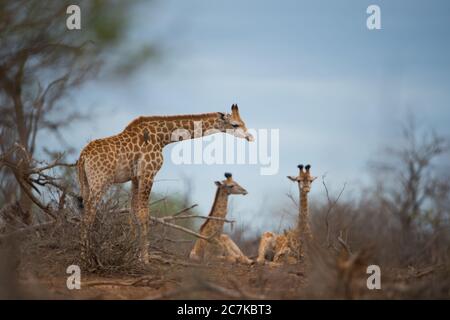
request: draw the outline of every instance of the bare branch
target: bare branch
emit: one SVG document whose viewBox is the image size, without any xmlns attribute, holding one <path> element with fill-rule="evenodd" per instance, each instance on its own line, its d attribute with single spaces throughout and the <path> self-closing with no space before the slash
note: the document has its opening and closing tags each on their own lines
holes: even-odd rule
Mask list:
<svg viewBox="0 0 450 320">
<path fill-rule="evenodd" d="M 151 216 L 150 215 L 149 219 L 158 223 L 166 226 L 175 229 L 182 231 L 186 233 L 194 236 L 208 241 L 212 239 L 214 237 L 206 237 L 187 228 L 174 224 L 164 221 L 163 219 Z"/>
<path fill-rule="evenodd" d="M 153 217 L 155 216 L 150 216 L 149 218 L 150 220 L 165 226 L 178 230 L 202 239 L 209 241 L 215 237 L 217 235 L 214 235 L 210 237 L 206 237 L 202 235 L 187 228 L 168 222 L 166 222 L 163 218 Z M 131 209 L 123 209 L 118 212 L 120 213 L 129 213 Z M 184 209 L 181 211 L 188 211 L 186 210 L 198 205 L 194 205 L 189 208 Z"/>
<path fill-rule="evenodd" d="M 352 255 L 352 252 L 349 246 L 345 240 L 343 238 L 343 231 L 341 230 L 338 237 L 337 236 L 338 241 L 341 245 L 346 251 L 349 255 Z"/>
<path fill-rule="evenodd" d="M 333 202 L 330 198 L 329 192 L 325 179 L 327 174 L 323 174 L 325 175 L 322 175 L 322 183 L 325 189 L 328 204 L 328 208 L 326 213 L 325 216 L 326 236 L 327 242 L 327 246 L 332 248 L 332 244 L 330 238 L 330 231 L 331 233 L 330 226 L 330 214 L 334 207 L 336 206 L 344 191 L 347 183 L 345 182 L 336 199 Z"/>
<path fill-rule="evenodd" d="M 163 219 L 165 221 L 184 219 L 196 218 L 208 220 L 214 220 L 223 221 L 227 223 L 234 223 L 237 221 L 233 220 L 229 220 L 225 218 L 211 216 L 191 215 L 184 215 L 182 216 L 170 216 L 160 218 Z"/>
<path fill-rule="evenodd" d="M 56 160 L 49 164 L 43 167 L 39 167 L 30 169 L 28 172 L 28 174 L 38 174 L 44 171 L 57 167 L 75 167 L 76 165 L 76 163 L 62 163 L 58 161 L 61 159 L 56 159 Z"/>
<path fill-rule="evenodd" d="M 170 215 L 174 217 L 184 213 L 185 212 L 186 212 L 198 206 L 198 204 L 195 204 L 187 208 L 181 210 L 177 212 L 172 215 Z"/>
</svg>

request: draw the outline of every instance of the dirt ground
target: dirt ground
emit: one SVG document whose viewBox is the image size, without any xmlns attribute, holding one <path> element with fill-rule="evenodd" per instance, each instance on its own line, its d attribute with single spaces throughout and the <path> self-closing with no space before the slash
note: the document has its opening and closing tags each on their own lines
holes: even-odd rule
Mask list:
<svg viewBox="0 0 450 320">
<path fill-rule="evenodd" d="M 450 299 L 450 270 L 447 263 L 396 268 L 380 264 L 382 290 L 368 290 L 366 268 L 374 262 L 375 255 L 362 251 L 344 255 L 317 247 L 299 264 L 278 266 L 233 264 L 223 261 L 200 263 L 189 260 L 188 256 L 195 240 L 182 239 L 173 234 L 165 234 L 163 238 L 153 237 L 150 242 L 150 262 L 147 266 L 120 264 L 128 261 L 127 255 L 134 246 L 124 246 L 130 242 L 114 233 L 106 232 L 107 238 L 100 237 L 102 253 L 107 259 L 113 256 L 114 260 L 102 260 L 111 264 L 87 268 L 79 262 L 80 254 L 75 227 L 63 225 L 40 233 L 31 234 L 10 243 L 2 243 L 0 255 L 0 294 L 7 298 L 44 299 L 281 299 L 425 299 L 433 298 Z M 69 290 L 67 286 L 68 277 L 67 268 L 72 265 L 81 265 L 81 289 Z M 243 249 L 249 257 L 254 259 L 255 249 L 253 243 Z M 161 231 L 155 230 L 154 234 L 162 235 Z"/>
<path fill-rule="evenodd" d="M 136 273 L 100 274 L 89 272 L 81 273 L 81 290 L 69 290 L 66 285 L 67 278 L 66 267 L 58 261 L 50 259 L 56 252 L 49 253 L 47 257 L 43 255 L 39 262 L 32 265 L 24 265 L 20 267 L 19 286 L 21 291 L 31 298 L 58 299 L 292 299 L 298 291 L 304 284 L 305 279 L 301 265 L 292 265 L 279 267 L 254 265 L 231 264 L 226 262 L 196 263 L 190 261 L 184 256 L 153 250 L 150 264 Z"/>
<path fill-rule="evenodd" d="M 383 270 L 382 290 L 367 290 L 366 283 L 367 276 L 363 271 L 358 275 L 353 271 L 345 273 L 333 272 L 329 269 L 322 271 L 323 266 L 313 265 L 309 268 L 302 264 L 280 266 L 231 264 L 226 262 L 198 263 L 190 261 L 185 254 L 173 253 L 156 249 L 151 250 L 151 263 L 144 268 L 117 271 L 113 272 L 81 271 L 81 290 L 69 290 L 66 283 L 69 275 L 66 271 L 67 267 L 74 263 L 73 258 L 64 251 L 56 248 L 41 250 L 38 257 L 32 252 L 15 262 L 11 260 L 10 266 L 14 269 L 10 277 L 18 279 L 7 288 L 10 297 L 32 299 L 254 299 L 319 299 L 323 298 L 342 299 L 420 299 L 432 297 L 450 299 L 449 274 L 450 270 L 446 266 L 436 267 L 396 269 Z M 3 269 L 2 276 L 8 275 Z"/>
</svg>

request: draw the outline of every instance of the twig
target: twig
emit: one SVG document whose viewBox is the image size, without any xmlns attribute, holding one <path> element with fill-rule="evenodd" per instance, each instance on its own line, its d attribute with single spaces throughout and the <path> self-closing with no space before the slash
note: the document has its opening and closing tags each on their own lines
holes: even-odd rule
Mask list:
<svg viewBox="0 0 450 320">
<path fill-rule="evenodd" d="M 48 205 L 46 206 L 39 201 L 32 193 L 32 191 L 28 190 L 24 184 L 24 182 L 21 178 L 21 177 L 16 175 L 16 179 L 21 188 L 21 189 L 28 197 L 31 201 L 37 205 L 40 209 L 51 217 L 55 220 L 57 219 L 56 215 L 52 212 Z"/>
<path fill-rule="evenodd" d="M 204 267 L 208 268 L 210 267 L 204 264 L 193 263 L 183 260 L 166 259 L 160 256 L 156 255 L 152 255 L 148 258 L 151 260 L 156 260 L 162 263 L 168 264 L 171 265 L 175 264 L 180 265 L 187 267 L 189 266 L 194 267 Z"/>
<path fill-rule="evenodd" d="M 17 163 L 14 163 L 8 160 L 4 154 L 0 158 L 0 164 L 7 166 L 11 170 L 15 177 L 17 182 L 21 188 L 21 189 L 34 204 L 38 206 L 41 210 L 55 220 L 56 220 L 56 214 L 51 210 L 49 206 L 42 203 L 39 199 L 35 197 L 32 191 L 28 186 L 34 189 L 37 193 L 41 194 L 34 184 L 43 186 L 50 185 L 59 189 L 64 193 L 76 197 L 77 195 L 67 190 L 67 188 L 58 184 L 55 180 L 57 179 L 44 174 L 43 171 L 59 166 L 66 166 L 71 167 L 76 164 L 70 164 L 60 163 L 59 160 L 63 157 L 63 153 L 51 163 L 43 167 L 38 167 L 32 168 L 23 173 L 20 168 L 21 162 Z M 15 148 L 22 151 L 29 159 L 27 160 L 31 163 L 33 162 L 26 150 L 22 145 L 16 143 Z M 32 175 L 38 175 L 38 178 L 32 178 Z"/>
<path fill-rule="evenodd" d="M 176 243 L 192 243 L 193 240 L 176 239 L 166 238 L 168 237 L 164 237 L 157 240 L 162 241 L 166 241 Z"/>
<path fill-rule="evenodd" d="M 333 202 L 330 198 L 329 191 L 325 181 L 326 176 L 326 172 L 322 177 L 322 183 L 325 189 L 328 205 L 328 209 L 326 213 L 325 218 L 326 234 L 327 246 L 330 247 L 332 246 L 330 239 L 330 228 L 329 217 L 332 210 L 335 207 L 343 193 L 346 187 L 347 182 L 345 182 L 336 199 Z"/>
<path fill-rule="evenodd" d="M 150 216 L 149 219 L 158 223 L 184 232 L 194 236 L 208 241 L 211 240 L 212 237 L 206 237 L 187 228 L 174 224 L 167 222 L 166 223 L 163 219 L 156 217 Z"/>
<path fill-rule="evenodd" d="M 116 213 L 123 214 L 129 213 L 131 212 L 130 208 L 127 208 L 119 210 L 112 209 L 108 212 L 112 213 Z M 166 197 L 163 197 L 163 198 L 156 200 L 155 201 L 150 203 L 149 205 L 152 206 L 158 203 L 166 200 Z"/>
<path fill-rule="evenodd" d="M 75 167 L 76 165 L 76 163 L 69 163 L 71 164 L 66 163 L 62 163 L 58 162 L 58 159 L 43 167 L 34 168 L 28 171 L 28 174 L 38 174 L 44 171 L 51 169 L 55 167 Z"/>
<path fill-rule="evenodd" d="M 171 215 L 171 216 L 175 216 L 174 217 L 179 215 L 192 209 L 198 206 L 198 204 L 195 204 L 187 208 L 181 210 Z"/>
<path fill-rule="evenodd" d="M 170 216 L 162 217 L 161 219 L 165 220 L 163 221 L 172 220 L 178 220 L 183 219 L 196 218 L 208 220 L 214 220 L 223 221 L 227 223 L 234 223 L 237 221 L 233 220 L 229 220 L 225 218 L 211 216 L 191 215 L 184 215 L 182 216 Z"/>
<path fill-rule="evenodd" d="M 115 286 L 142 286 L 145 282 L 149 283 L 151 280 L 155 280 L 148 277 L 149 276 L 145 276 L 140 278 L 139 278 L 132 281 L 125 282 L 121 281 L 98 281 L 84 282 L 83 281 L 82 286 L 92 287 L 90 286 L 102 286 L 106 285 Z"/>
<path fill-rule="evenodd" d="M 299 206 L 298 202 L 295 199 L 291 192 L 290 192 L 285 195 L 292 201 L 296 208 L 300 207 Z"/>
<path fill-rule="evenodd" d="M 434 272 L 436 268 L 432 267 L 427 270 L 423 270 L 419 272 L 414 276 L 417 278 L 419 278 Z"/>
<path fill-rule="evenodd" d="M 168 198 L 164 197 L 163 198 L 156 200 L 150 203 L 150 206 L 152 206 L 158 203 L 166 200 Z"/>
<path fill-rule="evenodd" d="M 350 255 L 352 255 L 352 252 L 349 246 L 343 238 L 342 235 L 343 235 L 343 231 L 341 229 L 339 236 L 337 237 L 338 241 L 347 252 Z"/>
<path fill-rule="evenodd" d="M 39 185 L 43 186 L 50 185 L 60 190 L 66 194 L 70 196 L 75 198 L 79 197 L 79 195 L 71 191 L 67 190 L 69 188 L 53 181 L 56 179 L 45 175 L 41 175 L 47 180 L 42 180 L 40 176 L 38 179 L 36 179 L 30 178 L 30 181 Z"/>
<path fill-rule="evenodd" d="M 149 217 L 150 220 L 155 222 L 184 232 L 199 238 L 209 241 L 216 235 L 213 235 L 213 237 L 206 237 L 202 235 L 187 228 L 168 222 L 167 222 L 163 220 L 165 219 L 152 216 Z M 129 213 L 131 209 L 123 209 L 118 212 L 120 213 Z M 186 212 L 188 208 L 181 210 Z M 194 205 L 189 208 L 191 208 L 198 205 Z"/>
</svg>

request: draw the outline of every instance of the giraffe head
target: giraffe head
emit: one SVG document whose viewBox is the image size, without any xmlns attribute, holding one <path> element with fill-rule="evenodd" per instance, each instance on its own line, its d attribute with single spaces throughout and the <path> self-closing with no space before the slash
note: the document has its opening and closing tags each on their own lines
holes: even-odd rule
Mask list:
<svg viewBox="0 0 450 320">
<path fill-rule="evenodd" d="M 233 104 L 231 107 L 231 114 L 220 113 L 221 119 L 220 127 L 221 131 L 226 132 L 230 132 L 235 136 L 240 138 L 244 138 L 249 141 L 253 141 L 254 137 L 249 133 L 247 128 L 244 122 L 240 116 L 239 111 L 237 104 Z"/>
<path fill-rule="evenodd" d="M 217 187 L 225 191 L 228 195 L 233 194 L 239 194 L 246 195 L 248 192 L 235 181 L 233 180 L 232 175 L 231 173 L 225 173 L 225 177 L 226 179 L 221 182 L 219 181 L 214 181 L 217 186 Z"/>
<path fill-rule="evenodd" d="M 301 191 L 307 193 L 310 191 L 312 182 L 318 177 L 311 176 L 310 171 L 311 165 L 307 164 L 309 165 L 304 166 L 301 164 L 302 165 L 298 165 L 299 171 L 299 175 L 295 177 L 291 176 L 288 176 L 289 179 L 295 182 L 298 182 L 300 187 Z"/>
</svg>

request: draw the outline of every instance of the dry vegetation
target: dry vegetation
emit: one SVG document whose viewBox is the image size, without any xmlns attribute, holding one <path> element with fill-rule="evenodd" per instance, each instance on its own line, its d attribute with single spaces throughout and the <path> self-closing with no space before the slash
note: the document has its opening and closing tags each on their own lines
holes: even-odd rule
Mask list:
<svg viewBox="0 0 450 320">
<path fill-rule="evenodd" d="M 151 226 L 151 264 L 143 267 L 137 260 L 137 242 L 126 206 L 128 198 L 126 190 L 119 188 L 111 191 L 98 213 L 93 240 L 94 265 L 83 266 L 82 290 L 69 291 L 66 287 L 66 267 L 72 264 L 79 264 L 78 228 L 81 213 L 75 207 L 73 197 L 62 195 L 72 193 L 67 188 L 49 187 L 49 205 L 43 206 L 53 213 L 39 224 L 32 226 L 19 226 L 11 221 L 1 236 L 1 297 L 56 298 L 137 298 L 142 299 L 181 298 L 296 299 L 303 298 L 374 299 L 389 298 L 450 298 L 449 178 L 439 170 L 439 157 L 447 157 L 447 141 L 433 135 L 422 136 L 418 141 L 417 134 L 411 135 L 412 127 L 407 127 L 404 136 L 404 150 L 399 147 L 380 163 L 370 164 L 377 174 L 377 183 L 363 192 L 361 198 L 350 200 L 345 199 L 345 186 L 335 193 L 328 190 L 326 177 L 321 178 L 325 201 L 313 201 L 311 212 L 314 240 L 308 244 L 307 257 L 299 264 L 277 268 L 257 265 L 247 266 L 216 262 L 200 264 L 189 261 L 187 257 L 195 239 L 195 222 L 198 218 L 193 208 L 184 201 L 165 196 L 156 195 L 151 206 L 154 217 Z M 382 273 L 382 290 L 368 290 L 366 268 L 373 264 L 380 265 Z M 243 240 L 242 234 L 245 228 L 234 228 L 233 237 L 247 254 L 254 257 L 258 243 L 257 235 L 252 239 Z M 5 206 L 1 213 L 6 216 L 13 215 L 18 208 Z M 172 225 L 163 223 L 177 224 L 181 227 L 175 230 Z"/>
<path fill-rule="evenodd" d="M 72 164 L 64 163 L 65 156 L 53 150 L 38 148 L 40 132 L 55 137 L 62 143 L 51 146 L 71 152 L 71 148 L 64 141 L 60 130 L 84 116 L 69 109 L 64 102 L 73 90 L 94 75 L 106 56 L 111 56 L 126 33 L 126 14 L 130 2 L 81 1 L 94 15 L 83 17 L 89 40 L 95 40 L 96 46 L 86 39 L 68 36 L 62 21 L 68 2 L 17 0 L 5 0 L 0 3 L 0 36 L 3 42 L 0 51 L 0 298 L 138 298 L 147 299 L 170 298 L 266 298 L 283 299 L 316 298 L 360 299 L 369 298 L 450 298 L 450 191 L 448 141 L 432 133 L 422 134 L 413 121 L 408 121 L 402 136 L 382 158 L 371 162 L 369 170 L 373 173 L 373 183 L 361 189 L 359 195 L 350 200 L 343 187 L 336 192 L 329 191 L 325 179 L 313 187 L 323 189 L 323 199 L 311 199 L 311 214 L 314 239 L 308 246 L 306 259 L 299 264 L 281 267 L 232 265 L 224 263 L 197 264 L 187 258 L 196 236 L 195 229 L 199 219 L 190 202 L 153 194 L 150 247 L 151 263 L 144 267 L 136 261 L 136 239 L 128 213 L 128 194 L 121 188 L 110 193 L 100 208 L 93 237 L 93 264 L 82 266 L 82 290 L 69 291 L 66 286 L 66 268 L 72 264 L 80 264 L 78 234 L 81 213 L 76 209 L 77 187 Z M 241 237 L 246 227 L 234 228 L 233 238 L 249 256 L 257 254 L 258 234 L 251 239 Z M 368 290 L 366 286 L 366 267 L 372 264 L 380 265 L 382 274 L 382 290 Z M 38 150 L 49 162 L 37 161 Z M 138 59 L 127 59 L 139 66 L 142 61 Z"/>
</svg>

